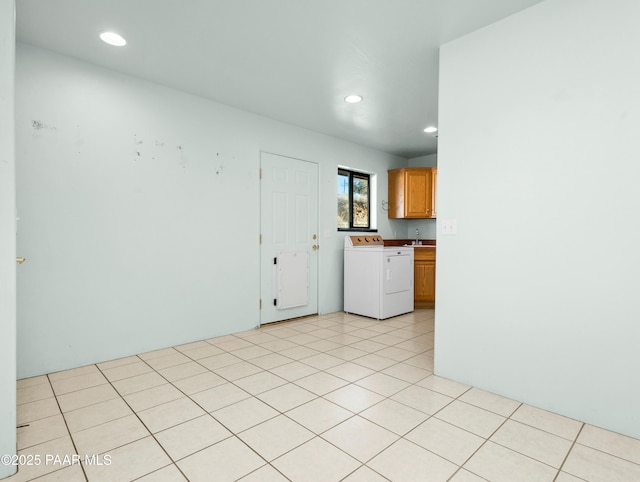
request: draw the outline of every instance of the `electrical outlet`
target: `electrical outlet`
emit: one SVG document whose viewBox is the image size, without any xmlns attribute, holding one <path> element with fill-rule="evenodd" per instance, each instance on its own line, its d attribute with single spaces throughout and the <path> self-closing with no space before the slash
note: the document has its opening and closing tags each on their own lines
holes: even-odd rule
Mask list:
<svg viewBox="0 0 640 482">
<path fill-rule="evenodd" d="M 455 219 L 446 219 L 441 221 L 441 234 L 444 235 L 456 235 L 457 233 L 457 220 Z"/>
</svg>

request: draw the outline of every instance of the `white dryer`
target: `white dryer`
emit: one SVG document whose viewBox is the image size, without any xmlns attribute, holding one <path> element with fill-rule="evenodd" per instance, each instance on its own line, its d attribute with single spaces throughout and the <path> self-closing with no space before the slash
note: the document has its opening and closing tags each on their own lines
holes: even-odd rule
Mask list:
<svg viewBox="0 0 640 482">
<path fill-rule="evenodd" d="M 365 235 L 345 236 L 344 257 L 344 311 L 378 319 L 383 319 L 414 311 L 414 251 L 412 246 L 384 246 L 384 241 L 379 235 Z"/>
</svg>

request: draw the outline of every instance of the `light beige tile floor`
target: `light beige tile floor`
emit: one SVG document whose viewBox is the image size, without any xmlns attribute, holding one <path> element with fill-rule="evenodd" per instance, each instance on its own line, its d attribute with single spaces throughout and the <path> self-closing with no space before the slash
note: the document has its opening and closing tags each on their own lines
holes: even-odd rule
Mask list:
<svg viewBox="0 0 640 482">
<path fill-rule="evenodd" d="M 418 310 L 413 313 L 381 321 L 340 313 L 306 318 L 47 375 L 18 381 L 18 449 L 24 464 L 9 481 L 199 481 L 383 481 L 568 481 L 640 482 L 640 441 L 433 375 L 433 310 Z"/>
</svg>

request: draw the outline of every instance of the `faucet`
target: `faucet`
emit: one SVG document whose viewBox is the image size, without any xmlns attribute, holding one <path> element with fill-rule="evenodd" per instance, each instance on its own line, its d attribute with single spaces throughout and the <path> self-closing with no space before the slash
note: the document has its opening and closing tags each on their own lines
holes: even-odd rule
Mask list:
<svg viewBox="0 0 640 482">
<path fill-rule="evenodd" d="M 420 232 L 419 234 L 419 230 L 420 229 L 416 228 L 416 236 L 415 245 L 418 245 L 422 243 L 419 240 Z"/>
</svg>

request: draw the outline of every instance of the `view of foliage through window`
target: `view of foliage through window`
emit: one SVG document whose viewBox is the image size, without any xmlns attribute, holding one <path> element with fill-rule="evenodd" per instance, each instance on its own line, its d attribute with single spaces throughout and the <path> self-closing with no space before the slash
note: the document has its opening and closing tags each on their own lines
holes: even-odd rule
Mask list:
<svg viewBox="0 0 640 482">
<path fill-rule="evenodd" d="M 370 229 L 370 209 L 369 211 L 370 197 L 369 189 L 370 181 L 370 176 L 367 174 L 350 171 L 343 169 L 338 169 L 338 229 L 346 230 L 353 229 Z"/>
</svg>

